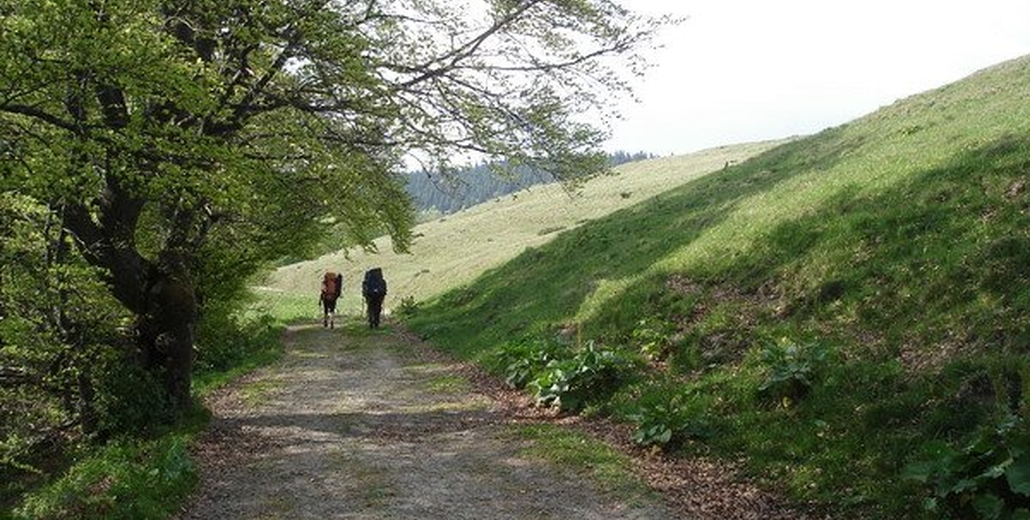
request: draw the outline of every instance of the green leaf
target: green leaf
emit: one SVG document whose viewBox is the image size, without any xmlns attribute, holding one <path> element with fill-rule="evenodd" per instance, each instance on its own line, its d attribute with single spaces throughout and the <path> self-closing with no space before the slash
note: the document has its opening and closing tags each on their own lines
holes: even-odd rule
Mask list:
<svg viewBox="0 0 1030 520">
<path fill-rule="evenodd" d="M 662 444 L 667 444 L 671 440 L 672 432 L 669 428 L 662 428 L 661 434 L 657 436 L 657 440 Z"/>
<path fill-rule="evenodd" d="M 929 497 L 924 500 L 923 505 L 924 510 L 931 512 L 937 512 L 938 508 L 937 497 Z"/>
<path fill-rule="evenodd" d="M 997 446 L 997 439 L 987 435 L 982 435 L 969 445 L 966 447 L 965 452 L 969 454 L 976 454 L 984 457 L 988 457 L 995 452 L 994 451 Z"/>
<path fill-rule="evenodd" d="M 1015 493 L 1030 497 L 1030 457 L 1023 457 L 1009 465 L 1005 472 L 1005 476 L 1011 490 Z"/>
<path fill-rule="evenodd" d="M 1004 501 L 999 497 L 993 494 L 988 493 L 975 497 L 972 503 L 973 507 L 981 518 L 988 520 L 996 520 L 1000 517 L 1004 508 Z"/>
<path fill-rule="evenodd" d="M 912 480 L 924 484 L 928 482 L 932 475 L 937 472 L 938 464 L 934 461 L 928 460 L 910 464 L 905 467 L 901 475 L 904 480 Z"/>
<path fill-rule="evenodd" d="M 983 472 L 982 476 L 992 479 L 998 478 L 1005 474 L 1008 467 L 1010 467 L 1014 460 L 1010 458 L 998 464 L 993 465 Z"/>
<path fill-rule="evenodd" d="M 972 490 L 977 488 L 978 484 L 976 479 L 964 478 L 955 483 L 950 489 L 950 492 L 955 493 L 961 493 L 968 490 Z"/>
</svg>

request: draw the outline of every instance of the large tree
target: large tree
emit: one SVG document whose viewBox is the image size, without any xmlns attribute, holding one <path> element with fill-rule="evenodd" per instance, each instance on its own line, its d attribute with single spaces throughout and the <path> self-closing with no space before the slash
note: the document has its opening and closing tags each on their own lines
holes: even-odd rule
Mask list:
<svg viewBox="0 0 1030 520">
<path fill-rule="evenodd" d="M 596 151 L 611 98 L 628 92 L 627 80 L 642 68 L 638 53 L 665 20 L 642 19 L 609 0 L 3 0 L 0 7 L 0 189 L 42 202 L 59 218 L 85 260 L 104 270 L 112 294 L 135 318 L 133 329 L 141 366 L 159 377 L 176 408 L 188 405 L 195 322 L 205 298 L 212 298 L 219 280 L 241 280 L 263 260 L 301 248 L 326 225 L 341 226 L 354 244 L 369 245 L 376 235 L 388 233 L 397 249 L 407 248 L 413 213 L 396 172 L 406 159 L 444 171 L 456 157 L 503 158 L 510 165 L 530 164 L 564 180 L 598 169 L 604 160 Z"/>
</svg>

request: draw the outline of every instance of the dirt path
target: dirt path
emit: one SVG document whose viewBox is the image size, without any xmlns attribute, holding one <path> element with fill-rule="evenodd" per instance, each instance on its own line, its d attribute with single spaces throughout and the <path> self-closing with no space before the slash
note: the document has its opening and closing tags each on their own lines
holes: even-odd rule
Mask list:
<svg viewBox="0 0 1030 520">
<path fill-rule="evenodd" d="M 618 497 L 594 489 L 586 482 L 544 462 L 522 456 L 526 444 L 511 432 L 506 413 L 494 401 L 472 390 L 452 366 L 419 355 L 422 347 L 384 328 L 372 334 L 353 322 L 330 331 L 315 325 L 296 327 L 287 334 L 287 354 L 281 362 L 250 376 L 210 400 L 215 419 L 199 447 L 202 483 L 199 493 L 180 519 L 332 519 L 341 518 L 540 519 L 544 518 L 615 519 L 671 518 L 664 505 L 642 496 Z"/>
<path fill-rule="evenodd" d="M 695 461 L 669 462 L 636 454 L 634 468 L 658 493 L 646 491 L 642 486 L 604 487 L 585 476 L 525 454 L 530 442 L 515 433 L 516 425 L 531 422 L 556 422 L 594 434 L 612 444 L 624 443 L 627 433 L 611 426 L 573 418 L 556 418 L 533 407 L 474 368 L 457 363 L 389 327 L 373 332 L 352 320 L 330 331 L 313 324 L 291 328 L 285 337 L 287 353 L 279 363 L 250 375 L 208 400 L 215 418 L 196 446 L 202 481 L 199 492 L 177 519 L 528 519 L 801 518 L 750 486 L 726 481 L 725 469 Z"/>
</svg>

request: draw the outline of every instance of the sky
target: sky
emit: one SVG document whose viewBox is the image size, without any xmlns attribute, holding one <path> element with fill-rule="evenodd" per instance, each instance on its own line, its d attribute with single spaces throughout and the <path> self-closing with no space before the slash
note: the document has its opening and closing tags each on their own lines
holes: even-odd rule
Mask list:
<svg viewBox="0 0 1030 520">
<path fill-rule="evenodd" d="M 626 101 L 619 110 L 623 119 L 614 123 L 607 149 L 663 155 L 686 153 L 721 145 L 809 134 L 853 120 L 897 100 L 956 81 L 980 69 L 1030 53 L 1030 0 L 623 0 L 625 6 L 645 14 L 668 13 L 687 18 L 679 25 L 662 30 L 657 41 L 664 47 L 647 54 L 653 66 L 634 88 L 639 102 Z"/>
</svg>

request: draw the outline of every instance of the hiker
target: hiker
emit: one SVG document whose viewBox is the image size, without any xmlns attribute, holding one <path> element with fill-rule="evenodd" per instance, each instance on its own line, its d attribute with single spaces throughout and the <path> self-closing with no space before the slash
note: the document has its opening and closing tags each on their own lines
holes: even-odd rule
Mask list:
<svg viewBox="0 0 1030 520">
<path fill-rule="evenodd" d="M 319 302 L 323 310 L 323 327 L 334 328 L 336 304 L 342 292 L 343 287 L 342 274 L 329 271 L 324 274 L 321 287 Z"/>
<path fill-rule="evenodd" d="M 383 301 L 387 293 L 387 283 L 383 277 L 381 268 L 373 268 L 366 271 L 362 286 L 362 293 L 366 303 L 368 323 L 370 328 L 379 328 Z"/>
</svg>

